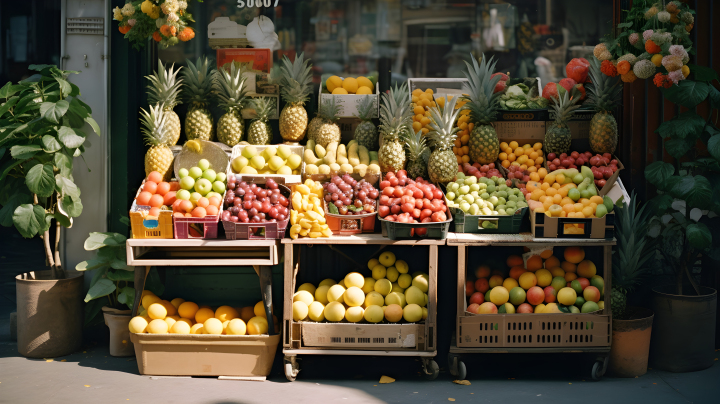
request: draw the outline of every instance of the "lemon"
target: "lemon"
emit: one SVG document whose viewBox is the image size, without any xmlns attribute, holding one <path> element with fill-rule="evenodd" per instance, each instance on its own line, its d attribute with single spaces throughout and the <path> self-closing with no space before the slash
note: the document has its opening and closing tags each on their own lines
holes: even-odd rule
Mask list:
<svg viewBox="0 0 720 404">
<path fill-rule="evenodd" d="M 504 304 L 508 302 L 509 298 L 509 292 L 505 287 L 501 286 L 496 286 L 491 290 L 490 295 L 490 299 L 492 303 L 499 306 Z"/>
<path fill-rule="evenodd" d="M 371 305 L 366 308 L 364 312 L 364 319 L 370 323 L 378 323 L 384 319 L 384 313 L 382 307 L 377 305 Z"/>
<path fill-rule="evenodd" d="M 148 333 L 157 334 L 164 334 L 168 332 L 168 325 L 164 320 L 160 319 L 153 319 L 148 325 L 146 330 Z"/>
<path fill-rule="evenodd" d="M 656 54 L 652 56 L 651 61 L 656 67 L 660 67 L 662 66 L 662 62 L 663 56 L 662 54 Z"/>
<path fill-rule="evenodd" d="M 318 286 L 327 286 L 329 287 L 336 284 L 336 283 L 333 279 L 329 279 L 329 278 L 320 282 Z"/>
<path fill-rule="evenodd" d="M 308 307 L 308 317 L 313 321 L 319 322 L 324 320 L 324 311 L 325 307 L 323 303 L 315 301 Z"/>
<path fill-rule="evenodd" d="M 360 86 L 356 92 L 358 95 L 372 94 L 372 89 L 368 87 L 364 86 Z"/>
<path fill-rule="evenodd" d="M 170 329 L 170 333 L 175 334 L 190 334 L 191 326 L 189 325 L 185 322 L 181 321 L 177 321 Z"/>
<path fill-rule="evenodd" d="M 409 269 L 409 267 L 407 263 L 403 260 L 396 260 L 394 264 L 394 265 L 400 274 L 404 274 L 408 273 Z"/>
<path fill-rule="evenodd" d="M 298 289 L 298 291 L 303 291 L 303 290 L 307 291 L 313 295 L 315 294 L 316 288 L 313 284 L 309 283 L 305 283 L 299 286 Z"/>
<path fill-rule="evenodd" d="M 146 309 L 152 304 L 161 302 L 161 299 L 153 294 L 149 294 L 142 297 L 142 307 Z"/>
<path fill-rule="evenodd" d="M 365 294 L 367 294 L 374 291 L 374 288 L 376 281 L 374 278 L 370 277 L 366 277 L 365 279 L 364 277 L 364 283 L 362 289 Z"/>
<path fill-rule="evenodd" d="M 407 304 L 416 304 L 420 306 L 425 306 L 425 294 L 418 288 L 414 286 L 410 286 L 405 292 L 404 294 Z"/>
<path fill-rule="evenodd" d="M 380 279 L 375 283 L 374 288 L 374 290 L 379 293 L 383 296 L 386 296 L 391 292 L 392 288 L 392 284 L 389 280 L 385 279 Z"/>
<path fill-rule="evenodd" d="M 315 300 L 325 305 L 329 302 L 328 299 L 327 294 L 330 287 L 330 286 L 326 285 L 322 285 L 317 288 L 315 292 Z"/>
<path fill-rule="evenodd" d="M 379 260 L 373 258 L 369 260 L 367 266 L 368 264 L 368 269 L 372 270 L 375 266 L 379 264 Z"/>
<path fill-rule="evenodd" d="M 364 285 L 365 279 L 360 273 L 354 272 L 349 273 L 345 276 L 344 281 L 345 286 L 349 288 L 350 287 L 355 286 L 362 289 Z"/>
<path fill-rule="evenodd" d="M 337 301 L 342 304 L 344 301 L 343 296 L 346 290 L 343 286 L 339 285 L 334 285 L 328 290 L 327 295 L 327 300 L 330 302 Z"/>
<path fill-rule="evenodd" d="M 358 81 L 354 78 L 348 77 L 350 78 L 345 78 L 342 83 L 342 88 L 347 91 L 347 93 L 351 94 L 355 94 L 358 88 Z"/>
<path fill-rule="evenodd" d="M 247 323 L 247 333 L 250 335 L 255 335 L 266 334 L 268 331 L 268 325 L 266 317 L 254 317 Z"/>
<path fill-rule="evenodd" d="M 216 318 L 223 322 L 231 320 L 240 316 L 236 309 L 230 306 L 220 306 L 215 312 L 215 318 Z"/>
<path fill-rule="evenodd" d="M 373 291 L 366 295 L 364 303 L 364 307 L 368 308 L 369 307 L 374 305 L 377 306 L 383 306 L 385 301 L 385 299 L 380 293 Z"/>
<path fill-rule="evenodd" d="M 429 279 L 427 274 L 420 274 L 416 276 L 415 276 L 412 281 L 412 286 L 415 286 L 420 289 L 423 293 L 427 293 L 429 288 Z"/>
<path fill-rule="evenodd" d="M 301 301 L 296 301 L 292 303 L 293 317 L 293 321 L 300 321 L 304 320 L 308 315 L 308 306 L 305 302 Z"/>
<path fill-rule="evenodd" d="M 369 79 L 363 76 L 359 76 L 356 80 L 357 80 L 358 86 L 362 87 L 363 86 L 367 87 L 371 89 L 374 88 L 373 82 Z"/>
<path fill-rule="evenodd" d="M 152 295 L 155 296 L 155 295 L 152 291 L 148 290 L 143 290 L 142 295 L 141 293 L 141 298 L 143 298 L 148 295 Z"/>
<path fill-rule="evenodd" d="M 342 86 L 343 81 L 340 77 L 336 76 L 330 76 L 326 81 L 326 87 L 329 92 L 332 92 L 337 88 Z"/>
<path fill-rule="evenodd" d="M 350 286 L 344 293 L 343 298 L 344 302 L 349 306 L 353 307 L 357 307 L 361 306 L 364 302 L 365 298 L 365 294 L 363 292 L 359 287 L 355 286 Z"/>
<path fill-rule="evenodd" d="M 422 313 L 423 315 L 422 309 L 419 305 L 415 304 L 408 304 L 403 310 L 403 318 L 408 322 L 412 323 L 420 321 L 422 318 Z"/>
<path fill-rule="evenodd" d="M 204 328 L 202 323 L 198 323 L 196 324 L 195 324 L 191 327 L 190 334 L 203 334 L 205 333 L 203 328 Z"/>
<path fill-rule="evenodd" d="M 197 304 L 193 302 L 182 302 L 178 308 L 178 313 L 182 318 L 193 319 L 195 318 L 195 315 L 199 308 Z"/>
<path fill-rule="evenodd" d="M 263 303 L 263 301 L 259 301 L 254 307 L 253 309 L 255 316 L 266 318 L 267 318 L 265 307 Z"/>
<path fill-rule="evenodd" d="M 148 312 L 148 316 L 152 319 L 163 319 L 168 315 L 167 310 L 164 305 L 160 302 L 156 303 L 154 303 L 149 306 L 147 312 Z"/>
<path fill-rule="evenodd" d="M 398 278 L 397 282 L 400 288 L 406 289 L 411 286 L 412 282 L 412 276 L 406 273 L 402 273 Z"/>
<path fill-rule="evenodd" d="M 385 251 L 379 257 L 379 261 L 383 266 L 388 267 L 393 266 L 396 261 L 396 258 L 393 252 Z"/>
<path fill-rule="evenodd" d="M 212 309 L 208 308 L 201 308 L 196 312 L 195 317 L 195 321 L 198 323 L 205 323 L 205 321 L 211 318 L 214 318 L 214 313 Z"/>
<path fill-rule="evenodd" d="M 343 305 L 336 301 L 334 301 L 329 303 L 325 306 L 324 313 L 325 318 L 329 321 L 333 322 L 337 322 L 342 320 L 345 316 L 345 309 Z"/>
<path fill-rule="evenodd" d="M 392 282 L 396 282 L 400 274 L 398 270 L 397 270 L 395 266 L 391 266 L 387 268 L 386 273 L 386 278 Z"/>
<path fill-rule="evenodd" d="M 309 306 L 314 300 L 314 296 L 309 291 L 305 290 L 301 290 L 301 291 L 295 293 L 293 297 L 293 302 L 301 301 L 301 302 L 305 303 L 306 306 Z"/>
<path fill-rule="evenodd" d="M 372 276 L 375 280 L 379 280 L 385 278 L 387 273 L 387 271 L 386 267 L 381 264 L 379 264 L 372 268 Z"/>
<path fill-rule="evenodd" d="M 344 88 L 338 87 L 331 93 L 334 95 L 345 95 L 349 93 L 344 89 Z"/>
<path fill-rule="evenodd" d="M 362 320 L 364 315 L 364 310 L 362 307 L 356 306 L 354 307 L 350 307 L 346 310 L 345 315 L 345 319 L 349 322 L 354 323 L 358 322 Z"/>
<path fill-rule="evenodd" d="M 226 330 L 226 335 L 245 335 L 247 331 L 247 327 L 245 322 L 242 319 L 236 318 L 229 321 Z"/>
<path fill-rule="evenodd" d="M 385 304 L 389 306 L 390 305 L 398 305 L 401 307 L 405 307 L 406 305 L 406 300 L 404 294 L 403 294 L 396 292 L 391 292 L 386 296 L 385 300 Z"/>
<path fill-rule="evenodd" d="M 136 316 L 131 319 L 129 323 L 129 331 L 132 333 L 143 333 L 145 332 L 148 325 L 148 323 L 144 318 L 140 316 Z"/>
<path fill-rule="evenodd" d="M 185 302 L 185 300 L 181 298 L 176 298 L 172 300 L 171 299 L 171 303 L 177 310 L 181 304 Z"/>
<path fill-rule="evenodd" d="M 171 329 L 174 324 L 177 320 L 171 317 L 167 317 L 163 320 L 168 324 L 168 328 Z"/>
</svg>

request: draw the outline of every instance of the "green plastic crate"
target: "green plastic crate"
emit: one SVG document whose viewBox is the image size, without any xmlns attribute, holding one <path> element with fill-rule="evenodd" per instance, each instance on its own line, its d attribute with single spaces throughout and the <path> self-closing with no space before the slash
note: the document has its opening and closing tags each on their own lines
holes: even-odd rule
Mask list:
<svg viewBox="0 0 720 404">
<path fill-rule="evenodd" d="M 528 208 L 526 207 L 519 210 L 512 216 L 507 215 L 503 216 L 470 215 L 465 213 L 460 208 L 450 208 L 454 217 L 455 233 L 497 234 L 519 234 L 523 221 L 527 214 Z M 491 221 L 496 223 L 497 228 L 487 229 L 481 226 L 483 221 Z"/>
</svg>

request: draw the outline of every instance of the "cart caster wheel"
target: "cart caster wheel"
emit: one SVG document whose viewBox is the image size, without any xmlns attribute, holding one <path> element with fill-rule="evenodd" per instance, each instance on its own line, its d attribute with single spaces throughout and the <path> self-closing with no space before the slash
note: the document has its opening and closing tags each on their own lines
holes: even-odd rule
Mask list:
<svg viewBox="0 0 720 404">
<path fill-rule="evenodd" d="M 296 361 L 294 356 L 289 359 L 287 357 L 284 364 L 285 368 L 285 374 L 287 379 L 291 382 L 295 381 L 298 374 L 300 370 L 299 365 Z"/>
<path fill-rule="evenodd" d="M 467 374 L 466 365 L 461 361 L 459 359 L 457 364 L 458 366 L 457 372 L 457 376 L 459 380 L 466 380 Z"/>
<path fill-rule="evenodd" d="M 593 380 L 597 381 L 601 380 L 604 374 L 604 363 L 600 361 L 596 361 L 598 362 L 595 362 L 592 369 L 592 373 L 591 375 Z"/>
<path fill-rule="evenodd" d="M 424 377 L 427 380 L 433 380 L 437 378 L 439 374 L 439 368 L 438 363 L 431 359 L 430 360 L 424 361 L 423 365 Z"/>
</svg>

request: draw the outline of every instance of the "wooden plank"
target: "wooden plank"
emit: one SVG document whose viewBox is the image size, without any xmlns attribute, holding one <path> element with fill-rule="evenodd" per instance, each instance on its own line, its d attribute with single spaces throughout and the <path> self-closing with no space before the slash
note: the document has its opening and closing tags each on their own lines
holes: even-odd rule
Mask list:
<svg viewBox="0 0 720 404">
<path fill-rule="evenodd" d="M 437 292 L 438 270 L 438 245 L 431 245 L 429 248 L 429 279 L 428 302 L 427 308 L 428 310 L 428 315 L 425 322 L 426 350 L 432 349 L 436 349 L 437 343 Z"/>
<path fill-rule="evenodd" d="M 600 239 L 565 239 L 559 238 L 555 239 L 547 238 L 534 238 L 531 233 L 511 234 L 481 234 L 459 233 L 448 233 L 447 241 L 447 245 L 457 245 L 461 244 L 479 246 L 525 246 L 529 244 L 542 245 L 555 245 L 560 246 L 564 245 L 583 246 L 592 246 L 615 245 L 616 240 Z"/>
<path fill-rule="evenodd" d="M 278 264 L 269 259 L 255 259 L 251 258 L 231 259 L 218 259 L 206 258 L 193 260 L 185 259 L 137 259 L 127 264 L 131 266 L 248 266 L 259 265 L 270 266 Z"/>
<path fill-rule="evenodd" d="M 283 348 L 289 348 L 292 340 L 292 329 L 291 325 L 292 321 L 292 297 L 294 294 L 294 283 L 295 279 L 293 272 L 293 250 L 294 246 L 291 244 L 285 244 L 284 265 L 284 277 L 283 310 L 283 334 L 284 338 L 283 343 Z"/>
<path fill-rule="evenodd" d="M 226 248 L 231 247 L 268 247 L 279 244 L 279 240 L 275 239 L 265 240 L 236 240 L 216 239 L 212 240 L 190 239 L 127 239 L 127 247 L 204 247 L 222 247 Z"/>
<path fill-rule="evenodd" d="M 554 353 L 607 353 L 610 351 L 610 347 L 574 347 L 571 349 L 558 347 L 558 348 L 549 347 L 541 348 L 509 348 L 505 347 L 489 348 L 460 348 L 455 346 L 451 346 L 449 352 L 454 353 L 464 353 L 468 354 L 479 353 Z"/>
<path fill-rule="evenodd" d="M 315 245 L 328 244 L 362 244 L 376 245 L 380 244 L 395 245 L 445 245 L 445 240 L 427 239 L 405 240 L 392 240 L 383 236 L 379 233 L 366 233 L 357 235 L 332 237 L 326 238 L 316 238 L 314 239 L 305 237 L 296 239 L 282 239 L 282 244 L 311 244 Z"/>
<path fill-rule="evenodd" d="M 455 339 L 462 335 L 460 321 L 461 314 L 465 312 L 466 296 L 466 269 L 467 245 L 458 245 L 458 261 L 457 284 L 457 303 Z"/>
<path fill-rule="evenodd" d="M 283 354 L 291 356 L 294 355 L 331 355 L 354 356 L 384 356 L 407 357 L 434 357 L 437 355 L 437 351 L 429 351 L 431 352 L 410 350 L 404 351 L 396 351 L 388 350 L 378 351 L 356 350 L 333 349 L 327 348 L 317 349 L 319 348 L 307 349 L 283 349 Z"/>
</svg>

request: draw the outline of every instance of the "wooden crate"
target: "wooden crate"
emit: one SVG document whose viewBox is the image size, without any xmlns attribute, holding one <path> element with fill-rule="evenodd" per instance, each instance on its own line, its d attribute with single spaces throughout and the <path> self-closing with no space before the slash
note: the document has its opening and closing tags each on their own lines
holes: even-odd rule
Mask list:
<svg viewBox="0 0 720 404">
<path fill-rule="evenodd" d="M 611 257 L 614 240 L 572 239 L 535 239 L 528 233 L 512 235 L 508 234 L 484 235 L 452 233 L 448 236 L 447 244 L 458 248 L 457 313 L 455 346 L 466 352 L 472 352 L 476 348 L 480 352 L 496 351 L 503 352 L 513 349 L 541 348 L 562 351 L 572 348 L 582 349 L 604 348 L 609 350 L 612 332 L 611 327 L 610 295 L 611 285 Z M 467 303 L 465 290 L 469 247 L 520 246 L 533 248 L 578 246 L 602 248 L 603 264 L 597 268 L 603 275 L 605 308 L 599 313 L 571 314 L 564 313 L 552 314 L 492 314 L 480 315 L 467 312 Z"/>
<path fill-rule="evenodd" d="M 213 240 L 191 239 L 127 239 L 127 263 L 131 266 L 213 266 L 233 265 L 237 266 L 260 265 L 266 266 L 275 265 L 279 262 L 278 249 L 279 240 L 270 239 L 266 240 L 229 240 L 219 239 Z"/>
<path fill-rule="evenodd" d="M 436 356 L 437 280 L 438 245 L 444 244 L 444 240 L 404 240 L 394 241 L 377 234 L 358 234 L 350 236 L 319 239 L 300 238 L 296 240 L 282 239 L 285 249 L 283 332 L 283 354 L 288 355 L 315 354 L 336 355 L 371 355 L 386 354 L 404 356 Z M 358 246 L 379 245 L 376 254 L 383 248 L 393 246 L 413 246 L 424 249 L 423 253 L 428 254 L 429 287 L 428 292 L 428 317 L 423 323 L 403 324 L 333 323 L 295 322 L 292 317 L 292 299 L 298 285 L 297 276 L 301 270 L 298 258 L 302 244 L 309 245 L 354 245 Z M 345 267 L 344 272 L 323 273 L 324 278 L 343 276 L 353 270 Z M 411 267 L 411 273 L 421 269 Z"/>
</svg>

